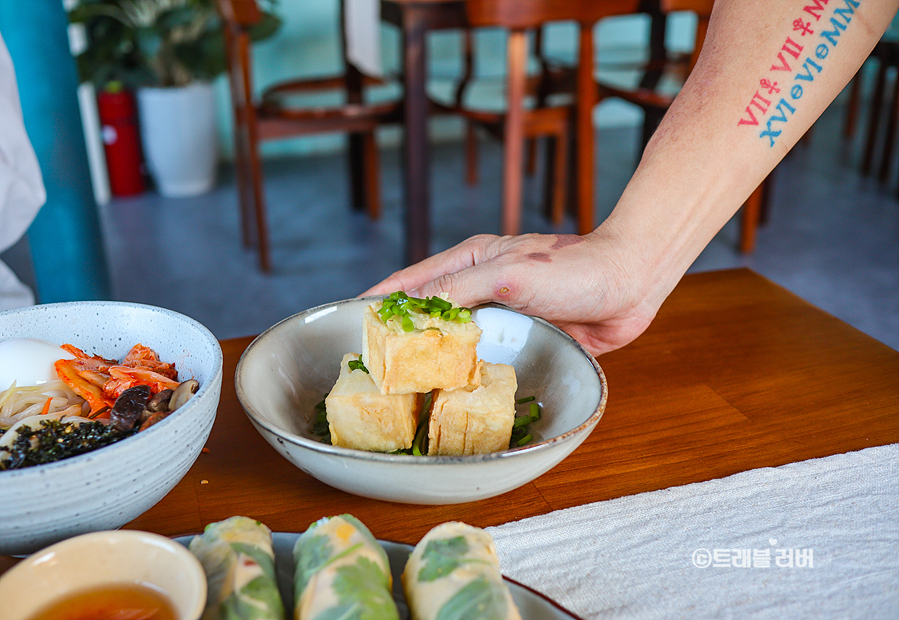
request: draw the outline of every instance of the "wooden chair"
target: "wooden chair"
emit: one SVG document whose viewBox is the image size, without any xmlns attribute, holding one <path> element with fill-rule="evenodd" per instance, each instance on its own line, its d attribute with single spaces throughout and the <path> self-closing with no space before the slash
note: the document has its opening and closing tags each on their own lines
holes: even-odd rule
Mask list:
<svg viewBox="0 0 899 620">
<path fill-rule="evenodd" d="M 365 88 L 381 81 L 364 75 L 347 61 L 342 75 L 286 81 L 266 87 L 259 95 L 254 94 L 250 31 L 262 18 L 256 0 L 216 0 L 224 25 L 230 87 L 235 123 L 235 164 L 241 214 L 244 246 L 256 246 L 262 271 L 271 270 L 270 252 L 259 145 L 261 141 L 324 133 L 345 133 L 349 135 L 348 155 L 353 208 L 366 208 L 370 217 L 377 218 L 380 212 L 379 166 L 375 130 L 383 124 L 400 122 L 402 115 L 402 103 L 398 100 L 375 103 L 365 103 Z M 296 96 L 327 92 L 343 94 L 344 102 L 334 105 L 303 106 Z"/>
<path fill-rule="evenodd" d="M 536 170 L 538 139 L 546 138 L 546 157 L 544 191 L 544 212 L 554 225 L 561 225 L 567 203 L 568 160 L 573 119 L 573 71 L 564 74 L 556 65 L 548 64 L 541 55 L 543 28 L 533 30 L 534 51 L 528 54 L 528 59 L 537 61 L 538 71 L 527 75 L 524 136 L 527 162 L 525 167 L 527 176 L 533 176 Z M 432 94 L 432 99 L 439 111 L 459 114 L 465 118 L 465 177 L 468 185 L 478 184 L 479 153 L 477 129 L 481 128 L 490 136 L 502 142 L 506 105 L 505 98 L 505 76 L 478 78 L 474 76 L 475 53 L 474 28 L 462 32 L 463 62 L 463 73 L 449 97 L 438 92 Z M 502 234 L 517 234 L 520 230 L 519 222 L 504 218 L 502 224 Z M 550 93 L 567 93 L 549 105 L 547 99 Z M 499 93 L 490 90 L 504 91 Z"/>
<path fill-rule="evenodd" d="M 593 176 L 594 170 L 592 110 L 598 100 L 593 75 L 593 25 L 605 17 L 636 12 L 641 0 L 602 1 L 582 0 L 465 0 L 468 23 L 473 28 L 502 27 L 508 30 L 505 102 L 497 109 L 483 109 L 466 99 L 467 80 L 463 79 L 453 102 L 446 106 L 503 140 L 503 169 L 502 234 L 518 234 L 520 224 L 525 141 L 535 137 L 551 137 L 553 144 L 550 157 L 553 219 L 558 222 L 564 213 L 569 132 L 574 132 L 575 155 L 577 231 L 585 235 L 594 229 Z M 543 73 L 528 77 L 529 46 L 528 32 L 537 30 L 546 23 L 573 20 L 578 26 L 578 66 L 575 72 Z M 574 96 L 559 105 L 550 102 L 549 94 L 566 91 Z"/>
<path fill-rule="evenodd" d="M 615 97 L 640 107 L 645 115 L 641 137 L 641 151 L 646 145 L 695 65 L 705 39 L 714 0 L 655 0 L 655 6 L 646 8 L 651 18 L 648 60 L 636 66 L 632 63 L 617 65 L 598 64 L 597 82 L 601 98 Z M 742 253 L 750 253 L 754 248 L 756 230 L 765 213 L 770 183 L 763 182 L 747 200 L 743 207 L 739 246 Z M 667 48 L 665 42 L 668 18 L 672 12 L 693 12 L 696 17 L 696 30 L 692 52 L 671 53 Z"/>
<path fill-rule="evenodd" d="M 868 107 L 868 124 L 863 149 L 861 172 L 864 176 L 870 176 L 875 166 L 876 152 L 880 148 L 880 157 L 877 163 L 877 178 L 880 183 L 888 182 L 891 173 L 899 118 L 899 40 L 883 38 L 875 46 L 868 60 L 877 62 L 877 72 Z M 854 137 L 863 80 L 861 75 L 856 75 L 852 82 L 843 131 L 845 138 L 850 139 Z M 888 88 L 888 74 L 892 70 L 896 71 L 891 93 Z M 887 114 L 885 126 L 881 124 L 885 106 Z"/>
</svg>

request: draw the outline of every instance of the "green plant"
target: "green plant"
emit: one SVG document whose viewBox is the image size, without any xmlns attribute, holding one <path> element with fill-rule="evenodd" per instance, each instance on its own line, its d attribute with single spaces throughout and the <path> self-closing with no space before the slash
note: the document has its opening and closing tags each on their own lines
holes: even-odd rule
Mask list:
<svg viewBox="0 0 899 620">
<path fill-rule="evenodd" d="M 69 12 L 70 22 L 84 24 L 86 48 L 77 58 L 81 77 L 94 83 L 100 90 L 112 83 L 122 83 L 133 88 L 141 85 L 162 86 L 183 86 L 195 81 L 211 80 L 226 68 L 226 61 L 221 19 L 212 0 L 80 0 Z M 262 40 L 274 34 L 282 24 L 274 11 L 276 0 L 259 0 L 263 18 L 252 34 L 255 41 Z"/>
</svg>

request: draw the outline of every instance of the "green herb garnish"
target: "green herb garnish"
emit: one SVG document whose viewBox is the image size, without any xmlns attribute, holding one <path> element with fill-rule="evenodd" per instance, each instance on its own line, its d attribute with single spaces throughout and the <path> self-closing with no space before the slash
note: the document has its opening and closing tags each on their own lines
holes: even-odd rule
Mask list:
<svg viewBox="0 0 899 620">
<path fill-rule="evenodd" d="M 529 432 L 530 424 L 540 419 L 542 411 L 540 405 L 536 402 L 531 402 L 536 400 L 534 396 L 521 398 L 516 400 L 517 405 L 529 403 L 528 412 L 515 418 L 510 440 L 510 449 L 526 445 L 533 440 L 533 435 Z"/>
<path fill-rule="evenodd" d="M 370 374 L 368 370 L 363 363 L 360 358 L 359 360 L 351 360 L 348 362 L 348 366 L 351 371 L 357 370 L 361 370 L 367 374 Z"/>
<path fill-rule="evenodd" d="M 314 411 L 315 415 L 314 421 L 312 427 L 312 432 L 317 435 L 322 443 L 331 444 L 330 426 L 327 417 L 327 413 L 325 401 L 327 393 L 320 402 L 316 404 Z"/>
<path fill-rule="evenodd" d="M 410 297 L 403 292 L 395 292 L 383 299 L 381 307 L 378 311 L 379 318 L 385 323 L 394 318 L 400 321 L 403 330 L 409 332 L 414 330 L 414 326 L 411 316 L 415 314 L 426 315 L 431 317 L 459 323 L 466 323 L 471 321 L 471 309 L 454 305 L 450 302 L 437 296 L 424 298 Z"/>
</svg>

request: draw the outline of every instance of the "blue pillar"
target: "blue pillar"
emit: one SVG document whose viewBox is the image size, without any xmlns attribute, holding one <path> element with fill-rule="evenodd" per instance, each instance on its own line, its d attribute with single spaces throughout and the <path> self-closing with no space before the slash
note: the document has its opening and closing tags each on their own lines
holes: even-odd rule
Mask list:
<svg viewBox="0 0 899 620">
<path fill-rule="evenodd" d="M 109 279 L 96 202 L 92 191 L 89 167 L 77 96 L 78 77 L 74 60 L 70 54 L 67 33 L 68 20 L 61 0 L 0 0 L 0 31 L 8 48 L 15 68 L 26 130 L 39 160 L 48 199 L 28 231 L 37 283 L 37 298 L 41 303 L 109 298 Z"/>
</svg>

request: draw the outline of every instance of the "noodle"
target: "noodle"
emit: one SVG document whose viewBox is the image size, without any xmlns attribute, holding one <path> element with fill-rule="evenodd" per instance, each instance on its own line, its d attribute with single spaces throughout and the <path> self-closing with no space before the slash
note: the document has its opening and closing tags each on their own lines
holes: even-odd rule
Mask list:
<svg viewBox="0 0 899 620">
<path fill-rule="evenodd" d="M 5 430 L 20 420 L 43 413 L 49 397 L 50 403 L 47 413 L 59 417 L 63 415 L 72 416 L 80 416 L 84 413 L 82 407 L 84 400 L 73 391 L 67 384 L 60 380 L 55 380 L 34 386 L 12 386 L 0 393 L 0 429 Z"/>
</svg>

